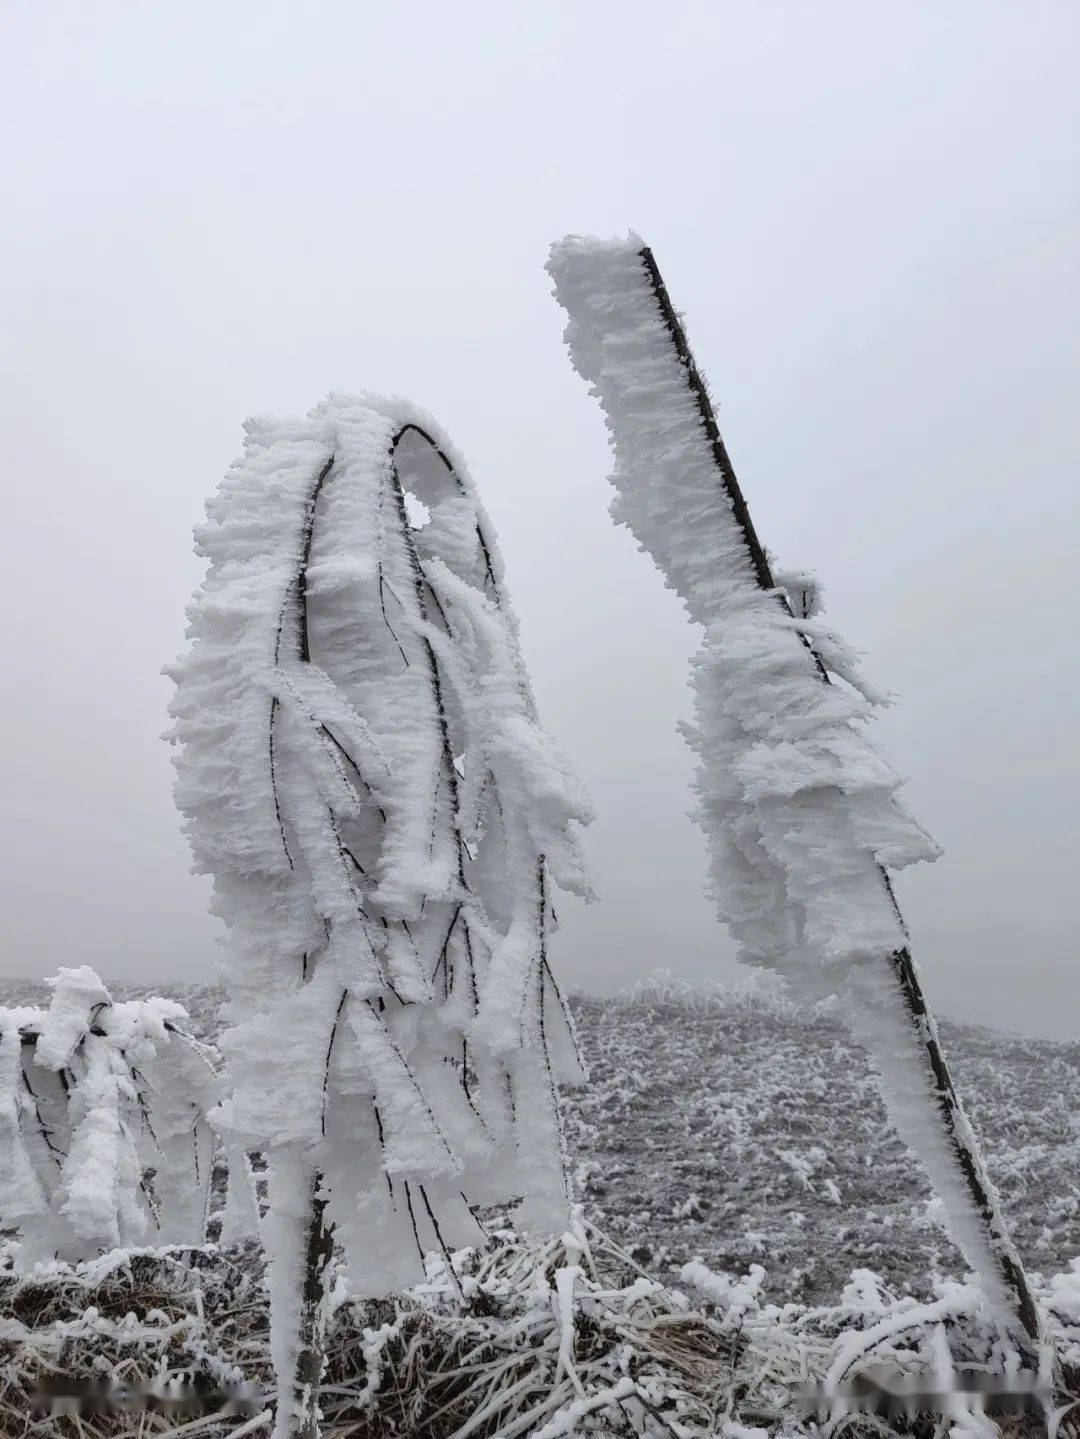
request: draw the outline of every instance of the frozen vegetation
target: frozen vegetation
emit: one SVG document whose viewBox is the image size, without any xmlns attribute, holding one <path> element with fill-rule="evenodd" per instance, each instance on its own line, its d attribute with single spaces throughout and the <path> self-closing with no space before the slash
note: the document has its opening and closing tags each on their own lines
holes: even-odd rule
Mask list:
<svg viewBox="0 0 1080 1439">
<path fill-rule="evenodd" d="M 711 1439 L 910 1432 L 937 1439 L 1067 1431 L 1080 1409 L 1080 1207 L 1076 1184 L 1076 1047 L 954 1029 L 960 1083 L 951 1076 L 888 873 L 939 852 L 898 798 L 899 778 L 869 740 L 866 723 L 884 701 L 823 618 L 814 577 L 780 570 L 757 538 L 684 331 L 649 250 L 634 236 L 615 243 L 568 237 L 550 259 L 573 362 L 599 400 L 613 442 L 613 512 L 651 556 L 702 633 L 692 672 L 696 813 L 710 851 L 712 895 L 753 977 L 734 990 L 693 989 L 660 979 L 616 1000 L 564 999 L 550 963 L 554 889 L 591 897 L 578 834 L 591 815 L 571 769 L 542 727 L 521 653 L 495 535 L 462 458 L 430 418 L 405 401 L 335 393 L 300 420 L 253 421 L 195 536 L 207 573 L 189 609 L 188 648 L 172 667 L 177 807 L 227 933 L 221 991 L 188 987 L 183 998 L 111 992 L 89 968 L 62 969 L 48 998 L 15 991 L 0 1021 L 0 1392 L 0 1429 L 44 1436 L 321 1434 L 554 1439 L 576 1433 Z M 99 1375 L 131 1390 L 72 1416 L 27 1414 L 36 1389 Z M 174 1386 L 232 1396 L 226 1411 L 190 1416 Z M 990 1424 L 982 1395 L 991 1386 L 1011 1400 Z"/>
<path fill-rule="evenodd" d="M 0 1221 L 22 1232 L 21 1261 L 59 1257 L 72 1262 L 143 1240 L 160 1243 L 201 1243 L 206 1236 L 214 1136 L 206 1116 L 224 1093 L 219 1067 L 209 1047 L 186 1033 L 183 1006 L 161 997 L 138 997 L 116 1002 L 91 968 L 62 968 L 40 1004 L 0 1008 L 0 1137 L 6 1162 L 0 1168 Z M 241 1155 L 234 1169 L 242 1184 L 245 1164 Z"/>
<path fill-rule="evenodd" d="M 736 991 L 684 989 L 663 982 L 642 987 L 627 1001 L 578 1000 L 575 1012 L 590 1063 L 592 1085 L 568 1099 L 568 1131 L 581 1194 L 598 1223 L 623 1245 L 641 1246 L 640 1257 L 656 1275 L 672 1277 L 685 1261 L 700 1256 L 712 1267 L 739 1272 L 755 1261 L 765 1266 L 767 1295 L 823 1303 L 834 1298 L 855 1268 L 874 1269 L 896 1293 L 927 1294 L 936 1275 L 961 1273 L 964 1267 L 923 1178 L 889 1127 L 866 1057 L 852 1042 L 845 1024 L 827 1006 L 809 1011 L 781 994 L 754 985 Z M 1060 1043 L 948 1023 L 944 1029 L 962 1093 L 976 1123 L 1020 1250 L 1030 1267 L 1049 1276 L 1080 1255 L 1080 1194 L 1076 1180 L 1080 1146 L 1080 1043 Z"/>
<path fill-rule="evenodd" d="M 1046 1362 L 1039 1315 L 968 1117 L 957 1099 L 889 874 L 941 852 L 899 799 L 900 777 L 867 737 L 867 723 L 887 697 L 864 679 L 852 649 L 821 619 L 821 590 L 810 575 L 778 571 L 754 528 L 684 328 L 649 249 L 634 235 L 609 241 L 570 235 L 552 247 L 548 269 L 568 318 L 565 335 L 572 362 L 600 403 L 612 448 L 613 519 L 627 526 L 703 632 L 692 666 L 693 720 L 682 729 L 697 759 L 696 814 L 710 852 L 710 880 L 719 916 L 737 941 L 743 961 L 782 973 L 804 1003 L 834 996 L 854 1038 L 869 1053 L 891 1125 L 921 1164 L 943 1206 L 945 1221 L 1007 1331 L 1033 1369 Z"/>
<path fill-rule="evenodd" d="M 566 1131 L 585 1237 L 603 1283 L 589 1279 L 589 1264 L 554 1241 L 530 1247 L 495 1232 L 489 1247 L 457 1259 L 469 1319 L 437 1253 L 429 1259 L 431 1278 L 399 1303 L 340 1303 L 329 1331 L 328 1413 L 368 1415 L 361 1433 L 404 1431 L 401 1356 L 415 1340 L 412 1399 L 426 1415 L 452 1400 L 444 1434 L 463 1424 L 480 1397 L 457 1375 L 466 1339 L 509 1379 L 532 1379 L 505 1402 L 517 1414 L 581 1398 L 560 1366 L 560 1267 L 586 1270 L 574 1280 L 576 1336 L 571 1354 L 589 1400 L 608 1394 L 594 1413 L 623 1413 L 609 1393 L 628 1378 L 619 1356 L 629 1341 L 639 1356 L 630 1373 L 656 1405 L 681 1404 L 682 1421 L 693 1435 L 709 1432 L 707 1416 L 730 1405 L 735 1422 L 771 1429 L 800 1381 L 822 1379 L 855 1335 L 868 1334 L 869 1352 L 853 1368 L 887 1359 L 902 1372 L 929 1365 L 935 1316 L 947 1324 L 956 1360 L 985 1358 L 993 1342 L 980 1328 L 977 1292 L 958 1284 L 964 1267 L 941 1226 L 923 1182 L 886 1126 L 869 1069 L 835 1014 L 798 1005 L 769 985 L 753 983 L 733 991 L 691 989 L 660 979 L 621 999 L 572 1001 L 593 1083 L 563 1096 Z M 73 1366 L 107 1355 L 129 1379 L 170 1368 L 268 1384 L 265 1290 L 257 1245 L 137 1254 L 110 1275 L 108 1262 L 37 1281 L 8 1277 L 1 1305 L 5 1404 L 31 1361 Z M 1075 1110 L 1080 1046 L 949 1025 L 947 1036 L 963 1089 L 1062 1353 L 1072 1355 L 1073 1324 L 1080 1324 L 1080 1279 L 1069 1263 L 1080 1251 L 1080 1202 L 1075 1179 L 1080 1146 Z M 165 994 L 188 1009 L 195 1034 L 211 1040 L 220 1029 L 218 990 L 174 985 Z M 0 1004 L 40 1005 L 46 997 L 39 986 L 0 985 Z M 530 1313 L 538 1340 L 531 1357 L 504 1336 Z M 917 1319 L 915 1336 L 895 1332 L 904 1315 Z M 501 1433 L 497 1408 L 478 1433 Z M 540 1257 L 548 1277 L 541 1285 L 532 1267 Z M 222 1203 L 220 1172 L 211 1235 Z"/>
<path fill-rule="evenodd" d="M 569 1214 L 557 1084 L 581 1077 L 572 1027 L 549 956 L 555 888 L 589 894 L 577 833 L 590 816 L 578 781 L 542 727 L 521 653 L 496 538 L 462 457 L 432 418 L 405 400 L 333 393 L 301 420 L 248 421 L 244 450 L 209 501 L 195 544 L 208 569 L 189 609 L 188 648 L 172 667 L 176 797 L 198 870 L 213 877 L 213 910 L 224 922 L 228 1089 L 212 1120 L 235 1153 L 260 1151 L 268 1168 L 270 1205 L 266 1221 L 274 1361 L 281 1392 L 274 1433 L 280 1439 L 314 1439 L 331 1252 L 338 1246 L 353 1294 L 384 1297 L 420 1276 L 424 1251 L 457 1249 L 481 1238 L 472 1206 L 522 1196 L 522 1221 L 533 1232 L 560 1232 Z"/>
<path fill-rule="evenodd" d="M 936 1274 L 960 1275 L 964 1265 L 946 1234 L 926 1183 L 889 1130 L 866 1058 L 828 1005 L 807 1010 L 772 986 L 747 982 L 730 988 L 682 985 L 660 976 L 618 999 L 575 996 L 570 1002 L 592 1078 L 589 1087 L 567 1090 L 562 1104 L 575 1193 L 590 1218 L 658 1278 L 674 1279 L 684 1262 L 701 1257 L 710 1267 L 740 1273 L 755 1261 L 765 1266 L 768 1297 L 823 1303 L 835 1297 L 855 1268 L 872 1268 L 894 1291 L 926 1295 Z M 1080 1041 L 1071 1044 L 947 1022 L 943 1025 L 963 1095 L 980 1131 L 991 1170 L 1013 1222 L 1018 1246 L 1032 1269 L 1048 1275 L 1065 1270 L 1080 1253 Z M 196 1035 L 212 1039 L 220 1028 L 220 991 L 205 985 L 169 985 L 161 991 L 186 1007 Z M 41 986 L 0 980 L 0 1005 L 42 1003 Z M 109 987 L 120 996 L 144 992 L 117 982 Z"/>
</svg>

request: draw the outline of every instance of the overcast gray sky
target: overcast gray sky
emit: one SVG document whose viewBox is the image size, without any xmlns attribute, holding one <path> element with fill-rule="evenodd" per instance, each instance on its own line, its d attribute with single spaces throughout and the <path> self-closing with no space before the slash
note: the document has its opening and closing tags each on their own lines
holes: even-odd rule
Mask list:
<svg viewBox="0 0 1080 1439">
<path fill-rule="evenodd" d="M 947 854 L 899 885 L 930 995 L 943 1012 L 1071 1036 L 1077 1032 L 1077 457 L 1080 10 L 1069 3 L 638 3 L 329 3 L 5 1 L 0 9 L 5 226 L 0 245 L 3 314 L 8 702 L 3 711 L 5 974 L 37 975 L 84 961 L 113 976 L 196 978 L 209 972 L 217 936 L 172 810 L 162 665 L 182 647 L 183 607 L 200 574 L 189 533 L 253 412 L 304 411 L 332 387 L 404 392 L 437 414 L 466 453 L 503 544 L 528 660 L 546 719 L 576 763 L 600 813 L 589 844 L 602 903 L 564 906 L 557 962 L 566 979 L 610 991 L 661 965 L 686 976 L 733 973 L 732 946 L 705 901 L 703 843 L 687 817 L 690 760 L 675 732 L 695 635 L 648 561 L 607 517 L 607 450 L 600 412 L 568 365 L 543 259 L 563 232 L 640 233 L 652 244 L 719 403 L 721 424 L 762 538 L 787 565 L 818 569 L 834 624 L 867 654 L 867 672 L 900 696 L 877 735 L 909 778 L 908 799 Z"/>
</svg>

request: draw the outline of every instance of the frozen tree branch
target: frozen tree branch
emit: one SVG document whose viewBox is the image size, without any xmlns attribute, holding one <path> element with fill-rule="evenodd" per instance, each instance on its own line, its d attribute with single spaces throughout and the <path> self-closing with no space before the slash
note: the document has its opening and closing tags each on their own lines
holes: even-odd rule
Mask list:
<svg viewBox="0 0 1080 1439">
<path fill-rule="evenodd" d="M 777 968 L 808 999 L 841 993 L 854 1032 L 873 1057 L 891 1119 L 944 1200 L 951 1228 L 1012 1338 L 1032 1365 L 1039 1361 L 1040 1317 L 969 1123 L 956 1094 L 918 978 L 887 870 L 937 856 L 938 849 L 897 800 L 898 778 L 860 730 L 877 696 L 862 682 L 849 650 L 814 618 L 821 600 L 804 586 L 780 588 L 751 521 L 706 389 L 650 249 L 634 236 L 611 243 L 571 236 L 553 248 L 549 269 L 569 319 L 566 335 L 572 359 L 604 409 L 615 457 L 613 515 L 628 526 L 705 632 L 692 672 L 696 721 L 684 731 L 698 758 L 698 817 L 709 841 L 715 898 L 747 961 Z"/>
</svg>

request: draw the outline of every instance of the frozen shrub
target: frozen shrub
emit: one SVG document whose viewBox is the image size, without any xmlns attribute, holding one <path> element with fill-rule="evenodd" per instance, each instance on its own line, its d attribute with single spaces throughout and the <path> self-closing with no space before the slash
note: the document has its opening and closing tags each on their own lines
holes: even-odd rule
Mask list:
<svg viewBox="0 0 1080 1439">
<path fill-rule="evenodd" d="M 141 1242 L 199 1244 L 205 1239 L 214 1139 L 206 1114 L 220 1097 L 220 1083 L 209 1049 L 184 1032 L 185 1010 L 173 1001 L 156 997 L 116 1002 L 91 968 L 60 969 L 47 1010 L 29 1007 L 0 1009 L 0 1141 L 6 1161 L 0 1172 L 0 1226 L 21 1231 L 20 1264 L 55 1257 L 71 1262 Z"/>
<path fill-rule="evenodd" d="M 210 502 L 196 541 L 209 566 L 191 611 L 189 650 L 173 668 L 177 795 L 199 868 L 214 877 L 214 909 L 228 926 L 228 1028 L 222 1039 L 233 1091 L 219 1118 L 235 1144 L 267 1153 L 274 1356 L 279 1378 L 278 1434 L 314 1434 L 326 1273 L 336 1240 L 353 1294 L 385 1295 L 421 1275 L 424 1251 L 456 1248 L 482 1238 L 474 1206 L 520 1197 L 519 1223 L 558 1230 L 566 1223 L 567 1197 L 556 1083 L 581 1075 L 569 1018 L 548 963 L 553 885 L 588 892 L 575 831 L 588 817 L 574 776 L 541 727 L 506 599 L 501 556 L 463 460 L 430 419 L 403 401 L 333 395 L 301 422 L 248 423 L 245 451 Z"/>
</svg>

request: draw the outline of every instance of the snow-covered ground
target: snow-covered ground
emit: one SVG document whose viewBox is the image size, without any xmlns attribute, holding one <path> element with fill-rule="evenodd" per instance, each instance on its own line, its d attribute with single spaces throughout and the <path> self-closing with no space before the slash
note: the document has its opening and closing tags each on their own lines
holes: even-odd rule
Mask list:
<svg viewBox="0 0 1080 1439">
<path fill-rule="evenodd" d="M 674 1281 L 682 1264 L 700 1257 L 710 1268 L 742 1274 L 755 1262 L 766 1269 L 765 1294 L 775 1301 L 833 1302 L 856 1267 L 875 1270 L 895 1291 L 928 1294 L 934 1275 L 963 1273 L 961 1260 L 935 1221 L 924 1179 L 889 1130 L 865 1061 L 839 1018 L 817 1011 L 807 1014 L 767 985 L 710 993 L 659 983 L 620 1000 L 574 999 L 573 1008 L 593 1079 L 588 1088 L 565 1095 L 565 1114 L 577 1196 L 589 1216 L 658 1279 Z M 1080 1042 L 1064 1043 L 946 1024 L 944 1041 L 1004 1203 L 1020 1253 L 1030 1269 L 1048 1276 L 1065 1270 L 1080 1250 Z M 187 1007 L 199 1036 L 216 1037 L 218 992 L 206 985 L 158 986 Z M 0 981 L 0 1004 L 42 1002 L 43 988 L 19 981 Z"/>
<path fill-rule="evenodd" d="M 660 988 L 627 1003 L 579 1000 L 576 1012 L 594 1083 L 567 1102 L 571 1148 L 578 1166 L 578 1193 L 598 1223 L 620 1243 L 644 1247 L 650 1272 L 671 1278 L 683 1263 L 700 1255 L 710 1267 L 742 1273 L 752 1261 L 764 1265 L 769 1298 L 830 1302 L 856 1267 L 872 1269 L 899 1291 L 926 1294 L 935 1273 L 962 1274 L 961 1259 L 935 1221 L 926 1182 L 888 1126 L 864 1057 L 837 1016 L 803 1012 L 762 992 L 693 1004 Z M 1027 1267 L 1048 1275 L 1064 1270 L 1080 1251 L 1080 1046 L 946 1024 L 942 1039 Z"/>
</svg>

